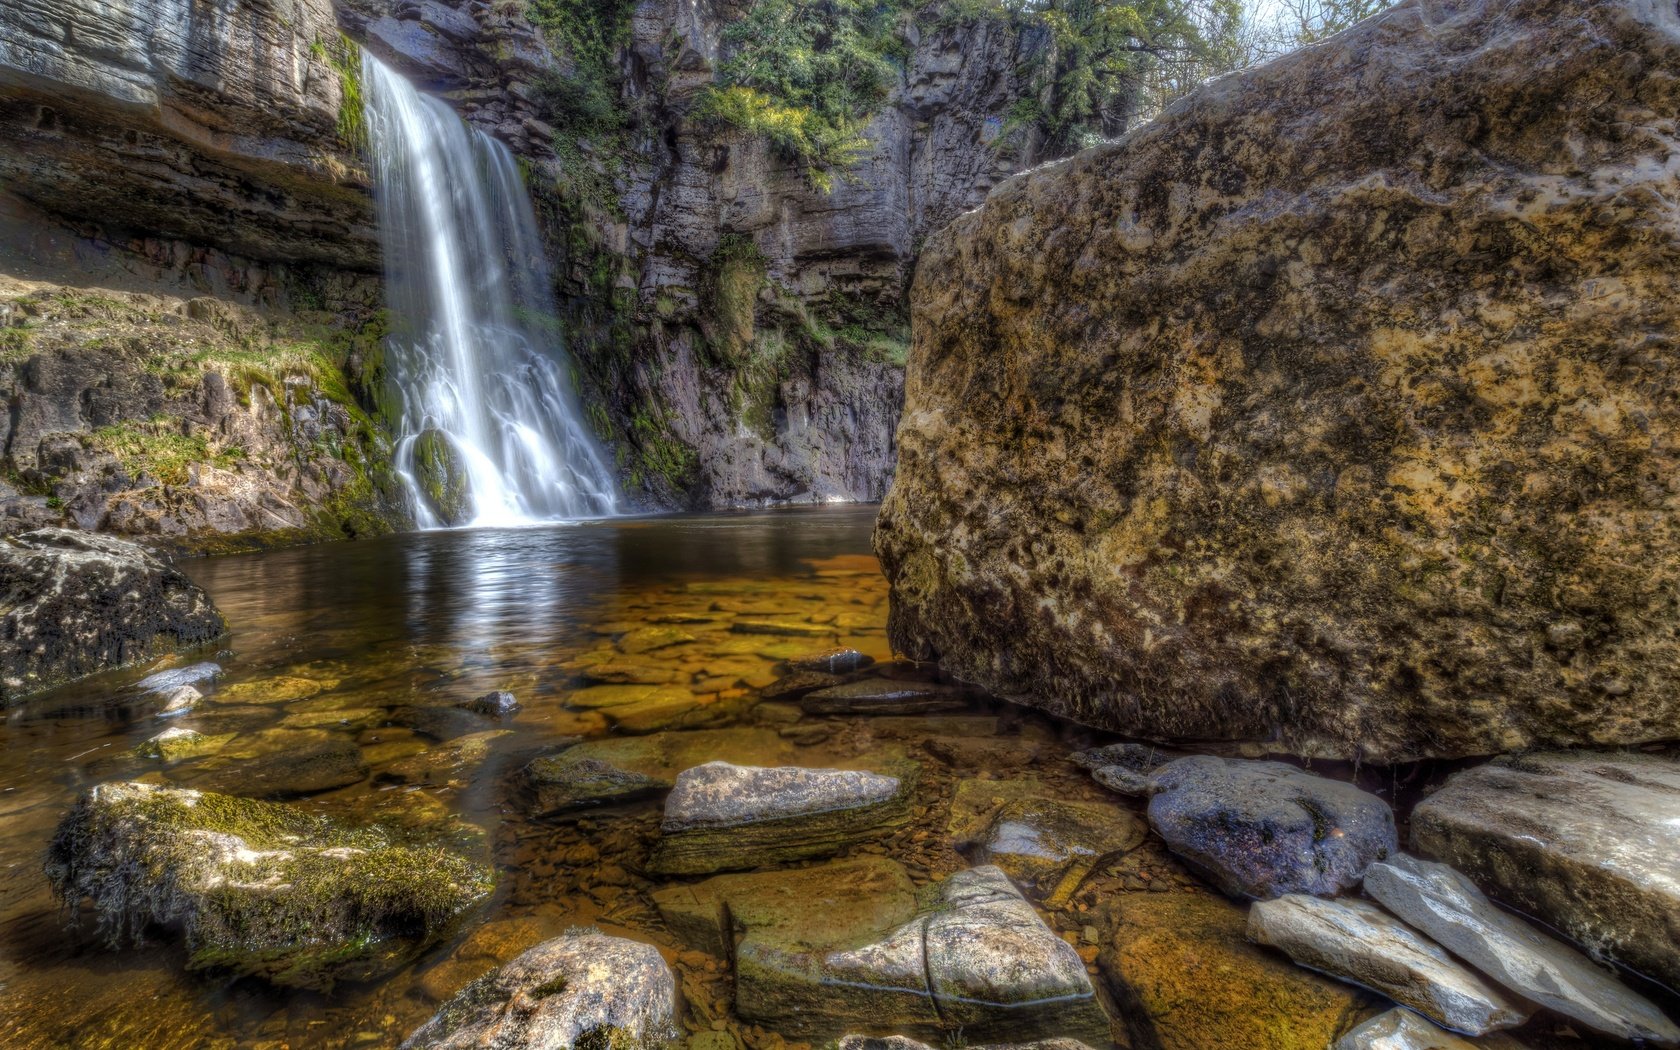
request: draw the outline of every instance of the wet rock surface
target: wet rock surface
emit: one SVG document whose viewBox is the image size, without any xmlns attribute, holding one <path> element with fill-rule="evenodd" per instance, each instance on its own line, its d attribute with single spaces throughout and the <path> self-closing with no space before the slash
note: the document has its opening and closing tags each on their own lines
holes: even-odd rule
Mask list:
<svg viewBox="0 0 1680 1050">
<path fill-rule="evenodd" d="M 1169 741 L 1258 740 L 1297 754 L 1384 762 L 1671 739 L 1680 716 L 1680 642 L 1668 628 L 1680 561 L 1668 479 L 1676 474 L 1674 375 L 1644 350 L 1648 332 L 1675 324 L 1680 276 L 1666 202 L 1677 192 L 1666 128 L 1680 113 L 1680 93 L 1645 72 L 1674 62 L 1672 12 L 1637 0 L 1479 0 L 1450 9 L 1403 3 L 1334 38 L 1209 84 L 1121 140 L 1012 178 L 928 240 L 917 271 L 899 466 L 875 539 L 893 590 L 893 648 L 998 694 L 1126 735 Z M 1556 143 L 1573 143 L 1568 170 L 1558 169 Z"/>
<path fill-rule="evenodd" d="M 1412 840 L 1417 849 L 1462 872 L 1497 899 L 1556 928 L 1601 957 L 1612 959 L 1674 987 L 1680 987 L 1680 764 L 1671 756 L 1627 754 L 1546 753 L 1501 759 L 1454 775 L 1444 787 L 1413 809 Z"/>
<path fill-rule="evenodd" d="M 45 864 L 54 892 L 73 908 L 89 902 L 103 931 L 114 943 L 138 939 L 150 923 L 182 930 L 190 953 L 189 966 L 263 977 L 279 985 L 327 989 L 340 980 L 368 980 L 404 965 L 490 895 L 491 871 L 446 849 L 395 842 L 386 828 L 343 828 L 324 818 L 292 807 L 194 791 L 117 782 L 90 789 L 59 825 Z"/>
<path fill-rule="evenodd" d="M 699 874 L 755 867 L 804 858 L 825 856 L 906 820 L 909 795 L 920 768 L 897 753 L 861 760 L 882 770 L 745 767 L 717 761 L 682 771 L 666 800 L 660 840 L 651 860 L 655 870 L 668 874 Z"/>
<path fill-rule="evenodd" d="M 100 671 L 126 666 L 176 649 L 208 643 L 227 631 L 223 619 L 204 591 L 156 555 L 134 543 L 63 529 L 40 529 L 0 542 L 0 604 L 5 608 L 0 624 L 0 704 L 46 687 Z"/>
<path fill-rule="evenodd" d="M 926 682 L 864 679 L 807 692 L 799 701 L 803 710 L 813 714 L 874 714 L 897 715 L 961 710 L 968 706 L 970 696 L 959 688 Z"/>
<path fill-rule="evenodd" d="M 1680 1045 L 1680 1029 L 1647 1000 L 1632 991 L 1569 945 L 1496 908 L 1467 878 L 1447 866 L 1402 855 L 1372 866 L 1364 878 L 1364 890 L 1395 915 L 1510 991 L 1597 1030 L 1622 1038 L 1663 1046 Z"/>
<path fill-rule="evenodd" d="M 1300 965 L 1372 989 L 1454 1031 L 1476 1035 L 1523 1024 L 1533 1009 L 1493 986 L 1449 956 L 1445 950 L 1372 903 L 1352 899 L 1328 900 L 1296 894 L 1254 904 L 1250 910 L 1247 932 L 1251 940 L 1280 949 Z"/>
<path fill-rule="evenodd" d="M 1096 803 L 1037 798 L 1026 798 L 1008 802 L 997 809 L 973 850 L 974 861 L 999 867 L 1024 891 L 1051 904 L 1065 903 L 1099 863 L 1138 846 L 1147 831 L 1144 822 L 1125 810 Z"/>
<path fill-rule="evenodd" d="M 1412 1011 L 1397 1008 L 1379 1015 L 1362 1024 L 1336 1042 L 1330 1050 L 1523 1050 L 1522 1045 L 1512 1037 L 1498 1034 L 1473 1040 L 1443 1030 Z"/>
<path fill-rule="evenodd" d="M 470 984 L 442 1006 L 435 1016 L 401 1043 L 403 1050 L 466 1050 L 485 1047 L 517 1047 L 521 1050 L 570 1050 L 592 1046 L 657 1047 L 675 1038 L 678 1004 L 676 980 L 655 947 L 591 931 L 580 931 L 544 942 Z"/>
<path fill-rule="evenodd" d="M 540 813 L 554 813 L 581 806 L 629 800 L 669 790 L 683 770 L 713 760 L 749 763 L 792 758 L 795 748 L 772 730 L 753 728 L 654 734 L 633 739 L 612 739 L 588 741 L 531 762 L 523 773 Z"/>
<path fill-rule="evenodd" d="M 1313 775 L 1283 763 L 1196 756 L 1173 761 L 1149 776 L 1149 824 L 1177 853 L 1228 894 L 1265 899 L 1293 892 L 1332 896 L 1358 884 L 1367 866 L 1398 851 L 1394 814 L 1386 802 L 1347 783 Z"/>
</svg>

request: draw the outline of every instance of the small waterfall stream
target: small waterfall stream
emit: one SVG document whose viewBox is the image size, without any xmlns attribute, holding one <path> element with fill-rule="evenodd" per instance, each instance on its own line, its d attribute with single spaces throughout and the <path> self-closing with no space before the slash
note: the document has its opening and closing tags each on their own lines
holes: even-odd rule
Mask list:
<svg viewBox="0 0 1680 1050">
<path fill-rule="evenodd" d="M 392 331 L 387 353 L 389 379 L 401 402 L 396 466 L 410 488 L 422 527 L 520 524 L 610 515 L 616 511 L 615 485 L 603 453 L 585 424 L 569 377 L 535 218 L 515 160 L 505 146 L 467 125 L 441 101 L 419 94 L 407 81 L 364 52 L 362 60 L 370 154 L 374 165 Z"/>
</svg>

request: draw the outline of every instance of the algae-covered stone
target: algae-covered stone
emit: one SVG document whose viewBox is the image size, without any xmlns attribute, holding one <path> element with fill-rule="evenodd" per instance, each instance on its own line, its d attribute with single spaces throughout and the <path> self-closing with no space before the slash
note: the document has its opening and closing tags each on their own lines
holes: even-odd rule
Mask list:
<svg viewBox="0 0 1680 1050">
<path fill-rule="evenodd" d="M 638 737 L 588 741 L 531 761 L 524 771 L 524 780 L 532 792 L 538 814 L 551 814 L 582 806 L 628 801 L 669 790 L 681 770 L 715 760 L 751 764 L 786 761 L 794 756 L 795 747 L 765 727 L 656 733 Z"/>
<path fill-rule="evenodd" d="M 1441 789 L 1416 806 L 1410 819 L 1415 847 L 1466 874 L 1497 899 L 1560 930 L 1595 953 L 1680 989 L 1680 761 L 1662 755 L 1582 753 L 1541 753 L 1505 758 L 1455 774 Z"/>
<path fill-rule="evenodd" d="M 677 983 L 656 947 L 588 930 L 577 930 L 535 946 L 498 969 L 470 983 L 401 1044 L 401 1050 L 479 1050 L 490 1047 L 524 1050 L 636 1050 L 661 1046 L 676 1039 Z"/>
<path fill-rule="evenodd" d="M 207 736 L 185 727 L 174 726 L 159 733 L 134 748 L 134 753 L 140 757 L 172 762 L 216 750 L 233 738 L 233 734 Z"/>
<path fill-rule="evenodd" d="M 972 855 L 976 862 L 996 865 L 1018 885 L 1055 908 L 1070 899 L 1090 872 L 1105 860 L 1134 848 L 1145 838 L 1145 824 L 1140 818 L 1115 805 L 1044 798 L 1027 798 L 1006 803 L 998 809 Z"/>
<path fill-rule="evenodd" d="M 419 490 L 428 510 L 446 527 L 467 524 L 474 512 L 465 462 L 449 435 L 435 428 L 425 430 L 415 438 L 412 448 L 413 469 Z"/>
<path fill-rule="evenodd" d="M 1390 805 L 1348 783 L 1317 776 L 1283 763 L 1195 756 L 1170 762 L 1149 776 L 1149 822 L 1172 850 L 1229 894 L 1263 899 L 1293 893 L 1333 895 L 1357 883 L 1368 865 L 1398 852 L 1397 833 Z"/>
<path fill-rule="evenodd" d="M 316 794 L 358 783 L 369 775 L 370 768 L 355 741 L 345 734 L 336 732 L 275 729 L 240 738 L 214 756 L 170 776 L 195 788 L 264 799 L 289 799 Z"/>
<path fill-rule="evenodd" d="M 930 238 L 916 268 L 900 457 L 875 540 L 892 592 L 892 647 L 999 694 L 1130 736 L 1161 740 L 1248 740 L 1303 754 L 1381 762 L 1673 739 L 1680 724 L 1680 638 L 1672 629 L 1680 576 L 1680 375 L 1653 342 L 1680 328 L 1680 243 L 1672 235 L 1680 173 L 1670 163 L 1680 98 L 1664 74 L 1675 64 L 1673 7 L 1648 0 L 1467 0 L 1400 4 L 1332 38 L 1207 84 L 1119 140 L 1011 178 Z"/>
<path fill-rule="evenodd" d="M 1246 941 L 1244 910 L 1228 901 L 1205 893 L 1126 893 L 1112 902 L 1098 962 L 1135 1045 L 1174 1050 L 1322 1050 L 1359 1020 L 1372 1001 L 1354 988 L 1311 973 Z"/>
<path fill-rule="evenodd" d="M 660 841 L 651 858 L 651 869 L 664 874 L 704 874 L 829 855 L 908 820 L 909 795 L 920 768 L 895 751 L 859 761 L 881 770 L 743 766 L 717 760 L 685 771 L 678 776 L 666 803 Z"/>
<path fill-rule="evenodd" d="M 60 823 L 47 856 L 46 873 L 55 893 L 74 909 L 90 901 L 101 929 L 113 945 L 138 939 L 151 924 L 181 929 L 189 952 L 189 967 L 223 969 L 295 987 L 326 988 L 340 980 L 365 981 L 399 968 L 448 931 L 460 916 L 486 900 L 493 884 L 490 870 L 451 851 L 412 842 L 385 826 L 349 828 L 292 807 L 204 792 L 111 782 L 88 790 Z"/>
<path fill-rule="evenodd" d="M 489 730 L 453 739 L 392 763 L 380 771 L 380 779 L 436 787 L 459 787 L 464 785 L 491 753 L 497 741 L 512 735 L 512 730 Z"/>
<path fill-rule="evenodd" d="M 148 549 L 122 540 L 65 529 L 50 528 L 31 531 L 0 542 L 0 703 L 79 677 L 140 662 L 170 651 L 211 642 L 226 632 L 224 620 L 203 590 Z M 171 687 L 190 685 L 184 678 Z"/>
</svg>

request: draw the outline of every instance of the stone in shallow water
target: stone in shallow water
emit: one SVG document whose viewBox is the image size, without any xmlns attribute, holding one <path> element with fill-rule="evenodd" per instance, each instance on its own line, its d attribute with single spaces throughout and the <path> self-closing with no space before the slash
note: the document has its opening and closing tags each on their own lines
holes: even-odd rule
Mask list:
<svg viewBox="0 0 1680 1050">
<path fill-rule="evenodd" d="M 130 783 L 108 783 L 88 790 L 60 823 L 48 855 L 45 872 L 57 895 L 73 906 L 90 899 L 102 930 L 114 940 L 137 939 L 149 923 L 183 930 L 191 969 L 219 968 L 295 987 L 326 988 L 339 980 L 367 980 L 401 967 L 452 927 L 457 918 L 486 899 L 493 883 L 490 870 L 450 851 L 425 844 L 410 845 L 386 827 L 350 829 L 298 808 L 209 793 Z"/>
<path fill-rule="evenodd" d="M 1186 756 L 1179 752 L 1167 750 L 1154 745 L 1123 742 L 1074 753 L 1071 757 L 1075 764 L 1090 771 L 1093 778 L 1101 785 L 1120 794 L 1137 797 L 1148 795 L 1148 779 L 1155 771 L 1170 761 Z"/>
<path fill-rule="evenodd" d="M 802 637 L 818 637 L 835 635 L 836 631 L 832 626 L 785 620 L 758 620 L 737 620 L 730 626 L 733 632 L 743 634 Z"/>
<path fill-rule="evenodd" d="M 511 736 L 512 730 L 486 730 L 456 738 L 390 764 L 380 771 L 379 779 L 435 787 L 463 787 L 490 755 L 495 741 Z"/>
<path fill-rule="evenodd" d="M 134 753 L 139 757 L 156 759 L 167 762 L 173 762 L 217 749 L 233 738 L 233 733 L 208 737 L 188 728 L 176 726 L 163 731 L 134 748 Z"/>
<path fill-rule="evenodd" d="M 402 1042 L 400 1050 L 480 1050 L 488 1046 L 523 1050 L 569 1050 L 591 1046 L 619 1048 L 654 1047 L 676 1039 L 677 982 L 655 947 L 582 929 L 540 944 L 469 984 L 441 1007 L 436 1015 Z"/>
<path fill-rule="evenodd" d="M 975 862 L 997 865 L 1019 886 L 1055 907 L 1067 902 L 1089 874 L 1106 859 L 1134 848 L 1145 838 L 1144 821 L 1115 805 L 1031 797 L 1006 803 L 997 810 L 973 854 Z"/>
<path fill-rule="evenodd" d="M 1323 1050 L 1368 1011 L 1372 999 L 1353 987 L 1313 974 L 1246 940 L 1244 911 L 1232 902 L 1207 893 L 1124 893 L 1110 903 L 1104 919 L 1098 964 L 1116 999 L 1120 1017 L 1136 1046 L 1192 1050 Z"/>
<path fill-rule="evenodd" d="M 792 759 L 796 749 L 770 729 L 756 727 L 659 733 L 632 738 L 592 740 L 530 762 L 523 775 L 535 798 L 535 811 L 540 815 L 560 812 L 582 806 L 627 801 L 670 789 L 680 771 L 715 759 L 745 764 L 776 763 Z"/>
<path fill-rule="evenodd" d="M 511 692 L 504 690 L 498 690 L 480 696 L 462 705 L 465 709 L 474 713 L 490 717 L 508 717 L 518 712 L 521 706 L 516 696 Z"/>
<path fill-rule="evenodd" d="M 665 874 L 702 874 L 828 855 L 907 820 L 909 791 L 920 768 L 895 751 L 860 760 L 881 770 L 750 767 L 715 761 L 682 772 L 666 802 L 660 840 L 651 857 L 651 869 Z"/>
<path fill-rule="evenodd" d="M 196 687 L 189 685 L 182 685 L 171 690 L 166 694 L 158 712 L 159 717 L 173 717 L 186 714 L 196 709 L 205 697 Z"/>
<path fill-rule="evenodd" d="M 1388 804 L 1350 784 L 1312 775 L 1284 763 L 1195 756 L 1173 761 L 1150 775 L 1148 816 L 1152 826 L 1173 851 L 1229 894 L 1264 899 L 1291 893 L 1334 895 L 1357 884 L 1368 864 L 1394 854 L 1398 848 L 1394 817 Z"/>
<path fill-rule="evenodd" d="M 285 799 L 312 795 L 357 783 L 368 776 L 369 767 L 356 743 L 346 735 L 324 731 L 297 731 L 276 729 L 241 738 L 212 758 L 170 774 L 173 779 L 184 779 L 193 787 L 264 799 Z"/>
<path fill-rule="evenodd" d="M 842 647 L 801 654 L 786 661 L 791 672 L 817 672 L 829 674 L 847 674 L 874 665 L 874 658 L 855 649 Z"/>
<path fill-rule="evenodd" d="M 638 655 L 693 642 L 696 638 L 679 627 L 666 625 L 633 629 L 620 637 L 616 643 L 618 649 L 628 655 Z"/>
<path fill-rule="evenodd" d="M 212 662 L 201 662 L 184 667 L 167 669 L 147 676 L 136 683 L 135 689 L 147 692 L 168 693 L 180 687 L 212 681 L 223 673 L 220 665 Z"/>
<path fill-rule="evenodd" d="M 769 701 L 796 699 L 816 690 L 823 689 L 842 684 L 843 679 L 837 675 L 812 671 L 795 671 L 777 680 L 760 690 L 761 699 Z"/>
<path fill-rule="evenodd" d="M 1005 1041 L 1064 1035 L 1106 1046 L 1109 1028 L 1082 963 L 1071 947 L 1048 928 L 997 868 L 985 867 L 962 872 L 916 893 L 900 865 L 883 858 L 860 858 L 801 870 L 720 877 L 692 886 L 664 890 L 654 896 L 672 930 L 711 950 L 735 948 L 736 1008 L 741 1017 L 802 1037 L 832 1037 L 856 1028 L 897 1029 L 937 1038 L 952 1024 L 961 1024 L 966 1039 Z"/>
<path fill-rule="evenodd" d="M 1558 752 L 1504 758 L 1459 773 L 1412 811 L 1413 845 L 1467 875 L 1496 898 L 1549 924 L 1595 952 L 1680 989 L 1680 762 L 1667 756 Z"/>
<path fill-rule="evenodd" d="M 865 714 L 900 715 L 960 710 L 969 706 L 969 694 L 960 688 L 933 683 L 899 682 L 882 679 L 866 679 L 860 681 L 845 683 L 807 693 L 799 702 L 806 711 L 813 714 Z"/>
<path fill-rule="evenodd" d="M 838 1050 L 936 1050 L 928 1044 L 903 1036 L 875 1036 L 850 1034 L 839 1039 Z M 1025 1043 L 968 1045 L 968 1050 L 1092 1050 L 1086 1044 L 1074 1039 L 1056 1038 Z"/>
<path fill-rule="evenodd" d="M 1498 1034 L 1472 1040 L 1443 1030 L 1413 1011 L 1396 1007 L 1367 1021 L 1337 1041 L 1330 1050 L 1523 1050 L 1522 1045 L 1509 1036 Z"/>
<path fill-rule="evenodd" d="M 1571 947 L 1494 906 L 1467 878 L 1447 866 L 1401 855 L 1369 867 L 1363 888 L 1386 908 L 1507 989 L 1588 1026 L 1624 1038 L 1668 1046 L 1680 1045 L 1680 1030 L 1655 1007 Z"/>
<path fill-rule="evenodd" d="M 1376 905 L 1360 900 L 1326 900 L 1308 895 L 1295 894 L 1257 903 L 1251 907 L 1247 930 L 1251 940 L 1284 950 L 1297 964 L 1373 989 L 1453 1030 L 1478 1035 L 1524 1023 L 1533 1010 L 1488 983 L 1448 955 L 1446 951 Z"/>
</svg>

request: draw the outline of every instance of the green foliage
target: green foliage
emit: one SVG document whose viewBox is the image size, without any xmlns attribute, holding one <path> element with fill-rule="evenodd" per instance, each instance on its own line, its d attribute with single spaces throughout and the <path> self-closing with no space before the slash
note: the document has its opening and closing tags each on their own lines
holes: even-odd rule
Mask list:
<svg viewBox="0 0 1680 1050">
<path fill-rule="evenodd" d="M 1336 34 L 1388 8 L 1394 0 L 1280 0 L 1278 24 L 1275 29 L 1282 39 L 1276 42 L 1281 50 L 1312 43 Z"/>
<path fill-rule="evenodd" d="M 338 75 L 341 91 L 341 101 L 337 116 L 337 134 L 344 146 L 364 153 L 368 145 L 368 128 L 365 110 L 365 91 L 362 79 L 360 47 L 347 36 L 341 33 L 329 40 L 316 40 L 311 46 L 311 54 L 330 65 Z"/>
<path fill-rule="evenodd" d="M 712 336 L 712 345 L 720 351 L 726 363 L 738 364 L 750 354 L 754 338 L 758 294 L 766 279 L 766 269 L 763 255 L 750 237 L 740 234 L 728 234 L 721 239 L 710 261 L 712 319 L 716 329 Z"/>
<path fill-rule="evenodd" d="M 550 47 L 570 59 L 573 68 L 569 73 L 553 72 L 538 84 L 547 117 L 563 137 L 598 137 L 621 131 L 627 120 L 617 81 L 618 51 L 630 41 L 634 0 L 526 0 L 526 16 L 541 29 Z"/>
<path fill-rule="evenodd" d="M 869 148 L 863 130 L 896 83 L 908 49 L 899 31 L 900 16 L 910 8 L 907 0 L 758 0 L 722 34 L 725 53 L 716 84 L 706 91 L 695 114 L 769 139 L 786 158 L 806 162 L 811 185 L 825 192 L 832 188 L 833 174 L 851 167 Z"/>
<path fill-rule="evenodd" d="M 125 422 L 100 428 L 91 436 L 94 446 L 115 456 L 132 476 L 148 476 L 167 486 L 187 483 L 192 465 L 205 464 L 226 469 L 245 457 L 245 450 L 238 446 L 214 447 L 203 434 L 183 433 L 180 421 L 164 417 L 156 417 L 144 422 Z"/>
</svg>

